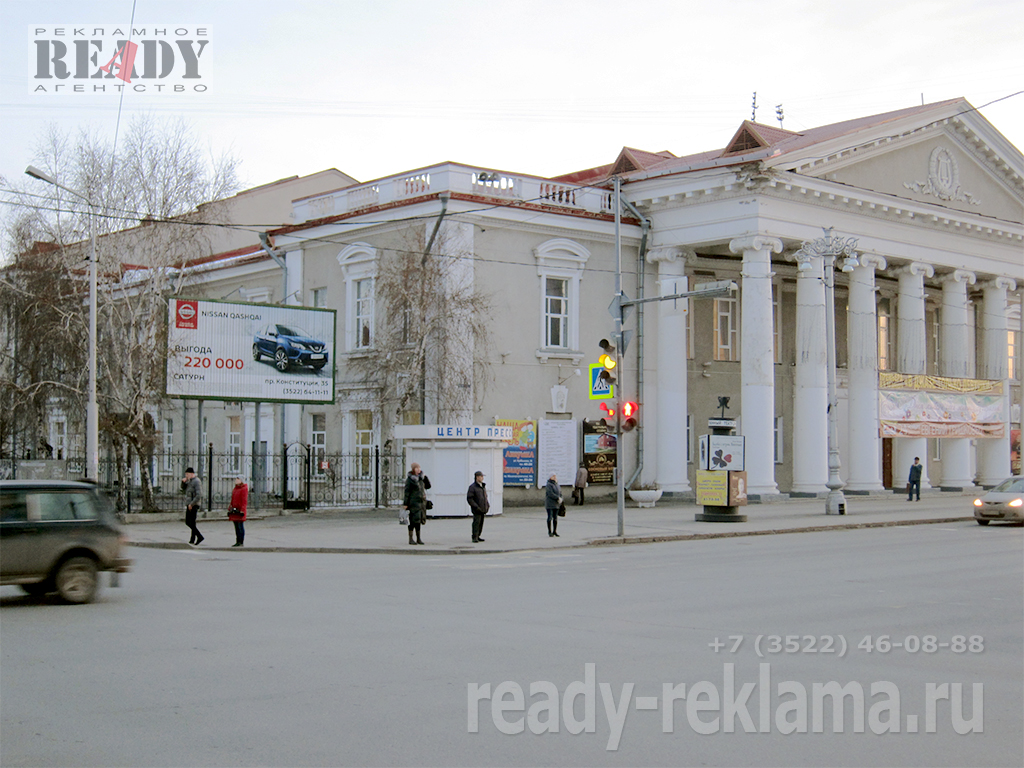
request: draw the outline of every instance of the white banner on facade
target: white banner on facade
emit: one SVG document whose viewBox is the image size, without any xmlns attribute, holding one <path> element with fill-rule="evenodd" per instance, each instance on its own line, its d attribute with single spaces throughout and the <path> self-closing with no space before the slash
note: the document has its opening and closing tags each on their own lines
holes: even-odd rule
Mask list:
<svg viewBox="0 0 1024 768">
<path fill-rule="evenodd" d="M 239 401 L 307 403 L 333 403 L 335 398 L 334 378 L 336 313 L 331 310 L 178 298 L 169 300 L 168 346 L 166 380 L 166 393 L 169 397 Z"/>
<path fill-rule="evenodd" d="M 1001 437 L 1005 434 L 1004 413 L 1004 397 L 1000 395 L 908 390 L 881 390 L 879 394 L 881 431 L 881 436 L 932 437 Z"/>
<path fill-rule="evenodd" d="M 540 420 L 539 425 L 539 449 L 537 483 L 538 487 L 544 487 L 552 473 L 556 474 L 559 485 L 573 485 L 578 465 L 577 448 L 577 426 L 575 421 L 551 420 Z"/>
</svg>

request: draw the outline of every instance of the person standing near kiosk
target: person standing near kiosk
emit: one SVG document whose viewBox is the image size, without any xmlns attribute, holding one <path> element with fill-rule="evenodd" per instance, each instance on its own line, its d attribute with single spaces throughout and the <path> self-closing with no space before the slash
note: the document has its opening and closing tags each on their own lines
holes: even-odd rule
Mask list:
<svg viewBox="0 0 1024 768">
<path fill-rule="evenodd" d="M 467 501 L 471 509 L 473 517 L 472 528 L 472 543 L 479 543 L 484 541 L 481 537 L 485 516 L 490 507 L 485 484 L 483 480 L 484 476 L 483 471 L 477 471 L 474 476 L 474 481 L 467 490 Z"/>
</svg>

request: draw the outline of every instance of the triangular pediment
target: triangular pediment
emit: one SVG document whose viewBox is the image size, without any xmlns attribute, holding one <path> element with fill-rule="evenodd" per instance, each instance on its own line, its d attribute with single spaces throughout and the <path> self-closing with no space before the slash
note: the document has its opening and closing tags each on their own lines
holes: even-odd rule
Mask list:
<svg viewBox="0 0 1024 768">
<path fill-rule="evenodd" d="M 1006 164 L 979 151 L 959 134 L 937 129 L 924 135 L 920 140 L 861 153 L 861 159 L 816 169 L 807 174 L 858 188 L 968 213 L 977 213 L 1007 221 L 1022 221 L 1024 217 L 1024 191 L 1007 170 Z"/>
</svg>

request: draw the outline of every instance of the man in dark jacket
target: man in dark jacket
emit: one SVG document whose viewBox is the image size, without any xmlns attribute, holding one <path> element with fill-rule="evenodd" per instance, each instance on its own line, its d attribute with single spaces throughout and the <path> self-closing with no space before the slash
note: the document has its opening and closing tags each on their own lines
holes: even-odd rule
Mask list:
<svg viewBox="0 0 1024 768">
<path fill-rule="evenodd" d="M 431 484 L 418 463 L 413 463 L 407 477 L 404 492 L 404 506 L 409 512 L 408 528 L 409 532 L 409 544 L 423 544 L 420 534 L 420 526 L 425 523 L 427 505 L 426 490 L 431 488 Z"/>
<path fill-rule="evenodd" d="M 920 501 L 921 480 L 923 467 L 920 463 L 919 457 L 915 457 L 913 465 L 911 466 L 908 481 L 908 501 L 913 500 L 913 496 L 916 488 L 917 501 Z"/>
<path fill-rule="evenodd" d="M 489 501 L 487 497 L 486 487 L 483 480 L 484 474 L 480 471 L 476 471 L 474 481 L 469 487 L 467 493 L 467 501 L 471 509 L 473 517 L 472 528 L 472 541 L 476 543 L 484 541 L 481 536 L 485 516 L 489 509 Z"/>
</svg>

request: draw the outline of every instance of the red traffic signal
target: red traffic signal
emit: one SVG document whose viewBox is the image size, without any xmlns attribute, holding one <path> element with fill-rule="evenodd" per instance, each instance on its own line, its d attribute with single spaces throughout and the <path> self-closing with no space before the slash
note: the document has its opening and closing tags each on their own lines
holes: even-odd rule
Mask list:
<svg viewBox="0 0 1024 768">
<path fill-rule="evenodd" d="M 628 432 L 637 427 L 639 415 L 639 405 L 634 402 L 625 402 L 621 404 L 621 428 L 623 432 Z"/>
</svg>

